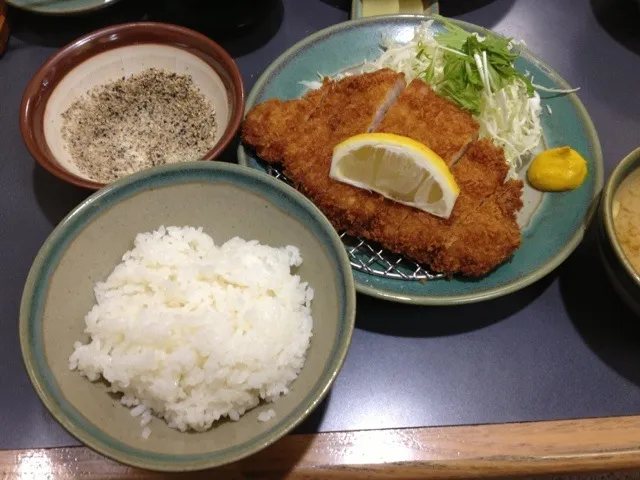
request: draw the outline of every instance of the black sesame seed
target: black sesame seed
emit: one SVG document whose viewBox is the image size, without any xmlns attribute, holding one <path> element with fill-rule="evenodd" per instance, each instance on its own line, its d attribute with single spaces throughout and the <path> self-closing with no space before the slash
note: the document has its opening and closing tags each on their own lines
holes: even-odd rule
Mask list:
<svg viewBox="0 0 640 480">
<path fill-rule="evenodd" d="M 130 172 L 165 163 L 170 159 L 184 159 L 201 158 L 213 145 L 216 125 L 214 109 L 198 89 L 190 76 L 156 69 L 148 69 L 140 73 L 97 88 L 75 101 L 63 115 L 62 133 L 73 160 L 86 175 L 96 180 L 106 182 L 116 179 Z"/>
</svg>

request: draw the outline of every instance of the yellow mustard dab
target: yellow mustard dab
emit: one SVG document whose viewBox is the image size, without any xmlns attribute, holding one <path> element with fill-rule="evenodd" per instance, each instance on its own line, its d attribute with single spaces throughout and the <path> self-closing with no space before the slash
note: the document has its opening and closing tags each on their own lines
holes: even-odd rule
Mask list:
<svg viewBox="0 0 640 480">
<path fill-rule="evenodd" d="M 565 191 L 574 189 L 580 186 L 584 181 L 588 173 L 586 160 L 577 152 L 568 146 L 545 150 L 537 155 L 530 166 L 528 172 L 528 179 L 532 186 L 538 190 L 552 192 Z"/>
</svg>

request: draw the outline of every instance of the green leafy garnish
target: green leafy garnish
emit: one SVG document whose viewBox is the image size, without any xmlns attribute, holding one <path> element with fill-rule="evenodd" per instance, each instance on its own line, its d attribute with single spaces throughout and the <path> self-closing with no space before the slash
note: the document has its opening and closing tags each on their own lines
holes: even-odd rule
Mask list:
<svg viewBox="0 0 640 480">
<path fill-rule="evenodd" d="M 438 15 L 434 15 L 445 27 L 448 31 L 437 34 L 436 37 L 440 44 L 456 50 L 461 50 L 464 44 L 470 35 L 469 32 L 456 25 L 444 17 Z"/>
<path fill-rule="evenodd" d="M 475 114 L 479 114 L 482 107 L 482 90 L 496 91 L 518 79 L 525 85 L 528 97 L 534 96 L 534 88 L 529 79 L 514 68 L 513 64 L 520 54 L 512 45 L 510 38 L 498 37 L 485 29 L 482 42 L 477 35 L 466 31 L 442 17 L 438 17 L 447 30 L 434 36 L 444 50 L 442 57 L 444 68 L 442 77 L 434 86 L 438 92 L 454 101 L 462 108 L 469 110 Z M 422 76 L 428 83 L 433 84 L 435 60 L 432 60 Z M 424 48 L 419 50 L 419 55 L 424 55 Z"/>
</svg>

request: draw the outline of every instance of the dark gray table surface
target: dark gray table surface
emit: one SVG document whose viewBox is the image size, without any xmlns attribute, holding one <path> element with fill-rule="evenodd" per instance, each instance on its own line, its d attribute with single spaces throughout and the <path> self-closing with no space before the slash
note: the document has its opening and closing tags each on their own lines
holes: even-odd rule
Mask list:
<svg viewBox="0 0 640 480">
<path fill-rule="evenodd" d="M 411 307 L 359 296 L 356 329 L 345 366 L 329 396 L 299 431 L 307 432 L 487 423 L 640 414 L 640 327 L 607 283 L 599 260 L 592 230 L 583 243 L 560 269 L 527 289 L 488 303 L 450 308 Z M 161 18 L 152 1 L 128 0 L 96 15 L 76 19 L 42 18 L 11 10 L 12 36 L 7 53 L 0 60 L 0 449 L 64 446 L 77 444 L 42 407 L 23 369 L 18 338 L 19 299 L 30 264 L 50 231 L 87 193 L 57 180 L 37 166 L 23 144 L 18 125 L 19 102 L 25 85 L 44 60 L 63 44 L 84 33 L 104 25 L 145 18 Z M 530 49 L 544 59 L 572 84 L 581 87 L 579 94 L 591 115 L 602 141 L 607 175 L 623 156 L 640 144 L 640 16 L 633 3 L 622 0 L 517 0 L 476 1 L 442 0 L 441 13 L 495 29 L 501 33 L 525 39 Z M 348 0 L 286 0 L 274 11 L 251 29 L 210 35 L 228 49 L 237 60 L 248 92 L 261 72 L 286 48 L 313 32 L 348 18 Z M 234 147 L 225 153 L 226 161 L 234 160 Z"/>
</svg>

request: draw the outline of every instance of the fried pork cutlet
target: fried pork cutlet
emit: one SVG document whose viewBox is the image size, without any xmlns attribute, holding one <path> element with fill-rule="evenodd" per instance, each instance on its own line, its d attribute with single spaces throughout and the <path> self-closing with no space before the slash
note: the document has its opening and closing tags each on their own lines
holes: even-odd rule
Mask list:
<svg viewBox="0 0 640 480">
<path fill-rule="evenodd" d="M 391 250 L 408 256 L 421 263 L 429 264 L 433 270 L 449 274 L 460 273 L 470 276 L 481 276 L 508 258 L 520 244 L 520 233 L 515 214 L 521 208 L 520 197 L 522 183 L 510 181 L 505 184 L 504 179 L 508 171 L 502 151 L 487 139 L 476 142 L 451 170 L 460 188 L 460 193 L 450 217 L 446 219 L 385 199 L 376 216 L 362 236 L 379 243 Z M 508 194 L 516 194 L 513 203 L 499 202 L 500 210 L 491 207 L 492 203 L 498 206 L 498 199 Z M 483 243 L 488 236 L 492 242 Z"/>
<path fill-rule="evenodd" d="M 484 275 L 508 258 L 519 245 L 521 235 L 514 216 L 521 207 L 520 195 L 522 182 L 504 182 L 507 172 L 502 150 L 487 140 L 476 141 L 451 169 L 461 191 L 450 218 L 444 219 L 384 198 L 380 195 L 333 180 L 329 176 L 333 148 L 348 137 L 375 129 L 382 113 L 387 110 L 376 130 L 407 136 L 423 142 L 452 165 L 477 134 L 477 127 L 469 115 L 433 93 L 429 87 L 412 83 L 401 95 L 397 103 L 389 108 L 404 82 L 403 76 L 389 70 L 381 71 L 325 83 L 325 90 L 314 108 L 291 105 L 286 102 L 274 104 L 269 115 L 261 114 L 258 105 L 247 117 L 243 133 L 245 142 L 259 150 L 281 142 L 276 154 L 269 158 L 274 162 L 279 154 L 287 177 L 321 209 L 338 230 L 366 238 L 448 275 L 459 273 L 471 276 Z M 291 130 L 282 128 L 297 122 L 288 115 L 297 115 L 302 108 L 306 118 Z"/>
<path fill-rule="evenodd" d="M 285 173 L 303 193 L 313 200 L 339 230 L 347 230 L 356 236 L 363 230 L 376 213 L 383 198 L 379 195 L 358 189 L 329 178 L 329 172 L 333 149 L 337 144 L 354 135 L 371 131 L 405 86 L 404 76 L 388 69 L 378 71 L 358 76 L 348 77 L 333 84 L 316 109 L 287 145 L 284 160 Z"/>
<path fill-rule="evenodd" d="M 377 132 L 398 134 L 410 137 L 425 144 L 438 153 L 450 165 L 455 163 L 478 136 L 479 127 L 476 121 L 467 113 L 458 108 L 453 102 L 439 96 L 423 81 L 415 78 L 402 93 L 395 104 L 391 107 L 377 128 Z"/>
<path fill-rule="evenodd" d="M 272 99 L 255 107 L 249 112 L 243 125 L 242 134 L 244 141 L 255 148 L 257 154 L 263 159 L 269 162 L 279 163 L 283 161 L 285 146 L 290 143 L 300 129 L 319 105 L 325 95 L 331 88 L 333 82 L 325 81 L 320 89 L 310 91 L 300 99 L 285 101 Z"/>
<path fill-rule="evenodd" d="M 356 76 L 351 76 L 332 83 L 328 92 L 323 96 L 322 100 L 309 118 L 309 122 L 315 122 L 314 127 L 318 126 L 317 122 L 327 123 L 332 135 L 332 140 L 341 141 L 355 134 L 373 131 L 380 122 L 388 110 L 396 101 L 403 91 L 406 85 L 405 76 L 390 69 L 382 69 L 377 71 Z M 308 133 L 310 128 L 304 128 Z"/>
<path fill-rule="evenodd" d="M 389 69 L 385 69 L 357 77 L 349 77 L 339 82 L 325 80 L 321 88 L 310 91 L 299 99 L 284 101 L 272 99 L 255 107 L 249 112 L 243 125 L 242 134 L 244 141 L 255 148 L 257 154 L 267 162 L 281 163 L 285 160 L 284 155 L 285 146 L 297 142 L 306 124 L 314 114 L 323 118 L 334 117 L 333 113 L 344 107 L 355 109 L 363 107 L 364 111 L 351 113 L 345 118 L 358 119 L 362 122 L 357 125 L 349 125 L 350 129 L 363 133 L 372 130 L 379 122 L 386 111 L 396 100 L 405 86 L 404 76 Z M 352 93 L 364 97 L 358 101 L 344 98 Z M 366 109 L 370 107 L 374 108 L 373 112 Z M 366 91 L 367 87 L 372 87 L 371 91 Z M 315 113 L 319 108 L 322 113 Z"/>
<path fill-rule="evenodd" d="M 510 257 L 521 244 L 521 233 L 517 223 L 516 214 L 522 206 L 521 194 L 523 185 L 521 181 L 509 181 L 497 189 L 494 194 L 482 201 L 477 209 L 448 231 L 449 237 L 443 248 L 429 259 L 429 263 L 434 270 L 446 272 L 457 271 L 469 276 L 480 276 L 492 270 L 498 264 Z"/>
</svg>

